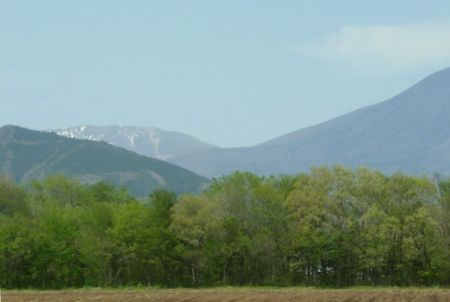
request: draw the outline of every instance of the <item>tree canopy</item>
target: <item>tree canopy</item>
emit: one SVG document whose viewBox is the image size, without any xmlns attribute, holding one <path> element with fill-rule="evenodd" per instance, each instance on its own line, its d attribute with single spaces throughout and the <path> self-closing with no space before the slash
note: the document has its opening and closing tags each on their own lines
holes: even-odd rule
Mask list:
<svg viewBox="0 0 450 302">
<path fill-rule="evenodd" d="M 354 170 L 341 167 L 319 167 L 309 173 L 294 176 L 260 177 L 250 173 L 239 172 L 214 180 L 202 194 L 177 196 L 166 190 L 155 191 L 146 199 L 135 199 L 125 190 L 103 182 L 87 186 L 59 174 L 21 187 L 6 177 L 0 177 L 0 286 L 4 288 L 64 288 L 68 287 L 146 285 L 170 287 L 176 286 L 247 285 L 306 285 L 339 287 L 357 285 L 450 285 L 450 182 L 400 174 L 389 175 L 363 168 Z"/>
</svg>

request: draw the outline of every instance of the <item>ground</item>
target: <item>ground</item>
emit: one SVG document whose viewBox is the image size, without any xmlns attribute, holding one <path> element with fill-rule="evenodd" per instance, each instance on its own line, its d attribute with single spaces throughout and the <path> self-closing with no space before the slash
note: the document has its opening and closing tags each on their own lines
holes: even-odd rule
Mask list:
<svg viewBox="0 0 450 302">
<path fill-rule="evenodd" d="M 297 288 L 275 289 L 229 288 L 220 289 L 203 289 L 199 290 L 181 289 L 162 290 L 156 289 L 138 289 L 116 290 L 91 289 L 83 290 L 45 291 L 2 291 L 2 302 L 8 302 L 30 301 L 37 302 L 43 301 L 54 302 L 75 302 L 82 301 L 129 302 L 218 302 L 245 302 L 249 301 L 268 302 L 280 302 L 284 301 L 301 302 L 374 302 L 382 301 L 387 302 L 443 302 L 450 301 L 450 289 L 403 289 L 389 288 L 383 289 L 379 288 L 373 289 L 364 288 L 336 290 L 332 289 L 319 289 Z"/>
</svg>

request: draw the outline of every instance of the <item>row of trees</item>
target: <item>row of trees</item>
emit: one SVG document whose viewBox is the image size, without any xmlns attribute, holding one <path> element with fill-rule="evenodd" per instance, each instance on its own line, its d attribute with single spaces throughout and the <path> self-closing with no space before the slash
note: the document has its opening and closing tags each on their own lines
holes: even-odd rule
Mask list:
<svg viewBox="0 0 450 302">
<path fill-rule="evenodd" d="M 103 183 L 88 186 L 62 176 L 55 176 L 21 187 L 4 177 L 0 179 L 0 286 L 7 288 L 57 288 L 91 286 L 122 286 L 126 285 L 177 286 L 244 285 L 250 284 L 340 286 L 363 285 L 450 285 L 450 181 L 433 182 L 427 179 L 398 174 L 390 176 L 365 169 L 353 170 L 337 167 L 313 169 L 309 174 L 263 178 L 249 173 L 238 173 L 212 181 L 208 189 L 200 196 L 178 196 L 166 191 L 156 191 L 146 200 L 137 200 L 122 189 Z"/>
</svg>

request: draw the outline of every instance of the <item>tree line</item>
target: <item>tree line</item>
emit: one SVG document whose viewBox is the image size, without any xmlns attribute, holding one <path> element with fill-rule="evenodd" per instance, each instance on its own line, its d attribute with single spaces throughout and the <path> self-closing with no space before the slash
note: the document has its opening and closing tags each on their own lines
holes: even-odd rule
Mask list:
<svg viewBox="0 0 450 302">
<path fill-rule="evenodd" d="M 4 288 L 58 288 L 93 286 L 129 286 L 134 285 L 172 287 L 179 286 L 261 285 L 303 285 L 340 287 L 358 285 L 450 285 L 450 180 L 440 181 L 400 174 L 389 175 L 363 168 L 354 170 L 341 167 L 312 169 L 310 173 L 293 176 L 260 177 L 250 173 L 237 173 L 213 180 L 203 194 L 178 196 L 166 190 L 155 191 L 145 200 L 137 200 L 125 190 L 103 182 L 87 185 L 60 175 L 54 176 L 22 186 L 16 184 L 6 177 L 0 177 L 0 286 Z"/>
</svg>

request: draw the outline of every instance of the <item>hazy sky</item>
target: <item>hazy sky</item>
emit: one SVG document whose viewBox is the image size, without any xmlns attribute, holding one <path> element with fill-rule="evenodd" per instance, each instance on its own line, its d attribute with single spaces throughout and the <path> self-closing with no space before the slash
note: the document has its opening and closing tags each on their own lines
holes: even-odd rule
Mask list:
<svg viewBox="0 0 450 302">
<path fill-rule="evenodd" d="M 249 0 L 198 1 L 104 0 L 0 0 L 0 124 L 14 124 L 36 129 L 59 128 L 83 124 L 103 125 L 108 124 L 151 126 L 180 131 L 221 146 L 251 145 L 328 119 L 358 108 L 384 100 L 403 90 L 430 73 L 450 66 L 450 1 L 380 0 L 376 1 L 314 0 L 273 1 Z"/>
</svg>

